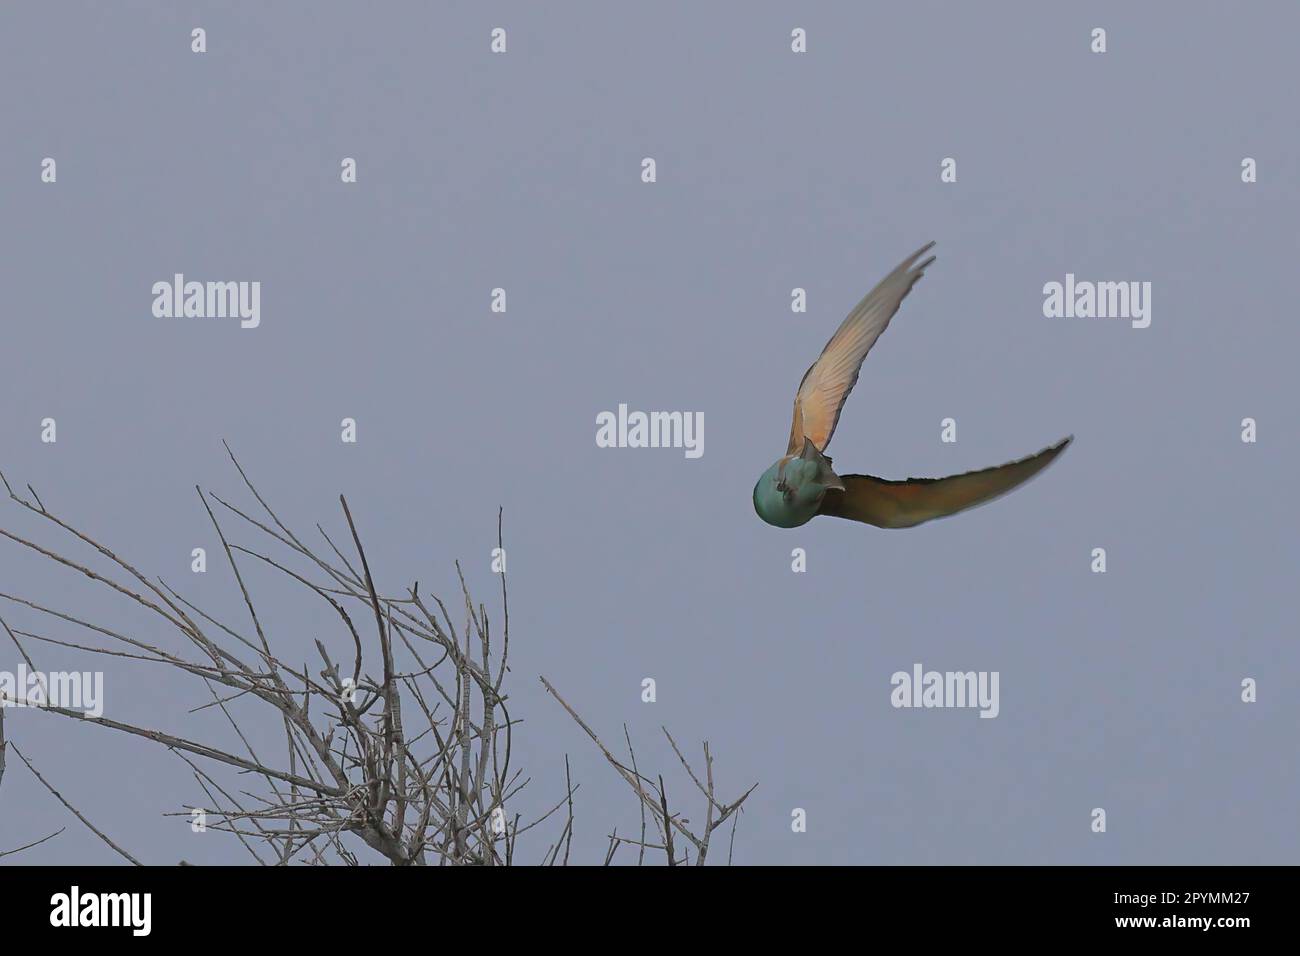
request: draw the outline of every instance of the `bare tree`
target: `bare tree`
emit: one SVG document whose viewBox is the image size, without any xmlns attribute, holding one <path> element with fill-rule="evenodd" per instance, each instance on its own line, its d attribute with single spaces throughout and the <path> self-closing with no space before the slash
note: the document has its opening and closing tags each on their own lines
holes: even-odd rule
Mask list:
<svg viewBox="0 0 1300 956">
<path fill-rule="evenodd" d="M 34 674 L 28 644 L 47 644 L 166 668 L 203 690 L 201 710 L 217 709 L 240 744 L 231 749 L 61 706 L 42 686 L 41 711 L 139 737 L 177 755 L 203 794 L 209 828 L 233 835 L 259 865 L 357 863 L 361 843 L 393 865 L 508 865 L 518 862 L 519 837 L 563 811 L 563 825 L 542 859 L 545 864 L 570 863 L 576 789 L 566 768 L 565 794 L 550 810 L 527 822 L 506 810 L 530 780 L 511 760 L 515 727 L 504 686 L 509 667 L 510 633 L 506 574 L 502 568 L 499 628 L 484 604 L 473 601 L 458 562 L 460 627 L 440 598 L 422 594 L 416 581 L 399 596 L 380 593 L 347 500 L 339 496 L 348 535 L 341 548 L 318 523 L 322 546 L 311 548 L 279 519 L 230 453 L 231 460 L 258 508 L 242 508 L 196 487 L 242 601 L 241 624 L 220 620 L 194 605 L 160 578 L 151 578 L 47 508 L 30 484 L 24 497 L 0 474 L 10 500 L 96 553 L 101 569 L 0 527 L 0 536 L 64 568 L 81 574 L 156 616 L 173 640 L 168 646 L 2 591 L 0 598 L 42 618 L 81 629 L 90 644 L 14 627 L 1 615 L 0 626 Z M 671 809 L 662 776 L 653 780 L 639 771 L 626 727 L 627 763 L 613 753 L 544 677 L 544 686 L 594 742 L 638 798 L 639 835 L 610 834 L 605 864 L 626 844 L 636 850 L 636 862 L 705 863 L 714 831 L 731 820 L 731 843 L 741 807 L 753 788 L 729 803 L 715 795 L 712 753 L 705 742 L 703 782 L 664 728 L 683 768 L 706 802 L 702 830 Z M 314 668 L 278 657 L 247 585 L 247 568 L 257 565 L 323 603 L 339 629 L 333 646 L 317 638 Z M 130 863 L 141 863 L 68 802 L 6 733 L 0 707 L 0 781 L 4 775 L 6 750 L 11 749 L 42 785 L 102 841 Z M 256 751 L 245 728 L 249 719 L 282 725 L 283 749 L 276 757 Z M 227 537 L 232 526 L 256 538 L 257 546 L 244 546 Z M 58 836 L 61 831 L 0 855 L 11 855 Z M 240 777 L 257 780 L 254 791 Z"/>
</svg>

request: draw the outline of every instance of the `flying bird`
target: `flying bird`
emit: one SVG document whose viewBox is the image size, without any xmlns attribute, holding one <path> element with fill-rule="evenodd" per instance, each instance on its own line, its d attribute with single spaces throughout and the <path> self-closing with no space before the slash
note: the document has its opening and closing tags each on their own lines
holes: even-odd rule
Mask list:
<svg viewBox="0 0 1300 956">
<path fill-rule="evenodd" d="M 1072 440 L 1071 436 L 1029 457 L 995 467 L 937 479 L 918 478 L 896 481 L 865 475 L 837 475 L 825 451 L 836 428 L 846 398 L 856 382 L 864 359 L 913 287 L 936 257 L 921 258 L 935 245 L 932 241 L 904 260 L 850 312 L 801 381 L 794 400 L 793 419 L 787 452 L 764 472 L 753 489 L 754 510 L 766 523 L 786 529 L 801 526 L 817 515 L 830 515 L 885 528 L 905 528 L 959 512 L 994 499 L 1020 485 L 1050 464 Z"/>
</svg>

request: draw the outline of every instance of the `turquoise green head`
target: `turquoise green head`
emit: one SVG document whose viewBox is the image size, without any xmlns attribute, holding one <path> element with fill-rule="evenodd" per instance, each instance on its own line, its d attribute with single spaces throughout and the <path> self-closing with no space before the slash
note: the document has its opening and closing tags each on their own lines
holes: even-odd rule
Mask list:
<svg viewBox="0 0 1300 956">
<path fill-rule="evenodd" d="M 785 456 L 768 468 L 759 479 L 753 490 L 753 501 L 756 513 L 767 523 L 782 528 L 793 528 L 804 524 L 817 514 L 826 491 L 831 488 L 843 489 L 843 484 L 830 467 L 830 460 L 821 455 L 810 441 L 806 440 L 803 452 L 798 456 Z"/>
</svg>

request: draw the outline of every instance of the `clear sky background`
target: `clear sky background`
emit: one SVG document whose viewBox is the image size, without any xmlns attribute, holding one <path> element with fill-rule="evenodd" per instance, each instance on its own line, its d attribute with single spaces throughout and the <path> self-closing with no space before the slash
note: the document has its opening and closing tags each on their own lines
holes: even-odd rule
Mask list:
<svg viewBox="0 0 1300 956">
<path fill-rule="evenodd" d="M 348 495 L 381 586 L 454 594 L 457 557 L 481 600 L 496 600 L 489 559 L 501 505 L 509 556 L 516 758 L 534 776 L 519 812 L 542 810 L 562 797 L 565 754 L 579 783 L 575 857 L 599 863 L 609 830 L 637 827 L 636 800 L 536 679 L 542 673 L 611 742 L 627 722 L 643 769 L 663 770 L 692 816 L 688 787 L 658 726 L 694 749 L 707 737 L 724 796 L 759 783 L 736 832 L 741 863 L 1285 863 L 1297 860 L 1297 474 L 1294 283 L 1299 190 L 1293 4 L 411 3 L 7 3 L 0 8 L 0 469 L 60 513 L 216 614 L 238 617 L 240 597 L 226 573 L 190 574 L 190 549 L 218 547 L 192 486 L 241 497 L 223 438 L 293 527 L 343 529 L 336 496 Z M 838 469 L 899 478 L 985 468 L 1076 434 L 1075 446 L 1037 479 L 998 503 L 916 529 L 889 532 L 824 517 L 791 532 L 761 524 L 749 500 L 754 480 L 785 448 L 795 385 L 849 308 L 905 255 L 934 238 L 938 258 L 867 359 L 830 449 Z M 245 862 L 237 841 L 165 816 L 203 799 L 185 764 L 147 742 L 33 711 L 8 711 L 7 733 L 90 819 L 146 862 Z M 0 850 L 69 825 L 63 836 L 6 862 L 119 863 L 12 759 L 0 790 Z M 107 714 L 231 745 L 201 686 L 142 665 L 107 669 Z M 149 620 L 8 542 L 0 542 L 0 589 L 158 636 Z M 892 709 L 889 676 L 918 662 L 931 669 L 1000 671 L 1001 715 Z M 178 271 L 195 280 L 260 280 L 262 323 L 152 317 L 152 284 Z M 594 416 L 618 406 L 703 412 L 705 451 L 597 448 Z M 1044 318 L 1042 285 L 1065 278 L 1152 282 L 1152 322 Z M 310 648 L 299 597 L 265 574 L 250 583 L 280 646 Z M 32 647 L 43 669 L 86 667 L 84 655 Z M 4 502 L 0 526 L 31 533 L 38 525 Z M 489 53 L 489 31 L 508 30 L 508 54 Z M 5 602 L 0 615 L 27 628 L 37 619 Z M 358 444 L 339 442 L 341 418 L 358 420 Z M 358 184 L 340 183 L 341 158 L 357 158 Z M 1108 53 L 1089 52 L 1092 28 L 1107 29 Z M 207 29 L 208 53 L 190 52 L 192 27 Z M 807 289 L 808 313 L 791 313 L 791 288 Z M 488 310 L 493 287 L 507 289 L 507 314 Z M 40 442 L 42 418 L 58 420 L 57 444 Z M 808 31 L 808 53 L 790 52 L 792 28 Z M 58 160 L 56 185 L 38 178 L 45 156 Z M 1242 158 L 1258 160 L 1258 183 L 1241 182 Z M 1258 443 L 1239 440 L 1245 416 L 1258 420 Z M 1107 809 L 1107 833 L 1090 832 L 1092 808 Z M 943 158 L 957 159 L 958 182 L 940 183 Z M 1258 680 L 1258 703 L 1240 701 L 1243 678 Z M 957 419 L 958 442 L 939 441 L 943 418 Z M 791 573 L 793 547 L 807 549 L 807 573 Z M 1093 548 L 1107 549 L 1107 573 L 1090 572 Z M 639 180 L 645 156 L 657 159 L 657 183 Z M 657 703 L 641 703 L 644 677 L 657 680 Z M 807 833 L 791 832 L 792 809 L 807 810 Z M 19 663 L 6 641 L 0 670 Z"/>
</svg>

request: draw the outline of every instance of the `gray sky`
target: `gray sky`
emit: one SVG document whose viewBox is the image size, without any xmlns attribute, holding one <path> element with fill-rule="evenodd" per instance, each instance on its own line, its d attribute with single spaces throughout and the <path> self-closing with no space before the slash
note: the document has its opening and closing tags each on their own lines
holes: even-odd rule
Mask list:
<svg viewBox="0 0 1300 956">
<path fill-rule="evenodd" d="M 305 4 L 7 2 L 0 9 L 0 269 L 5 331 L 0 357 L 0 468 L 62 514 L 212 610 L 238 615 L 238 594 L 225 573 L 190 574 L 190 549 L 216 546 L 192 486 L 239 494 L 222 437 L 294 526 L 341 528 L 336 495 L 348 494 L 381 583 L 453 594 L 457 557 L 483 601 L 496 593 L 488 562 L 503 505 L 511 582 L 516 757 L 534 777 L 521 813 L 561 797 L 566 752 L 580 784 L 575 854 L 599 862 L 610 829 L 636 826 L 635 800 L 535 678 L 542 673 L 611 741 L 629 724 L 642 766 L 674 771 L 661 723 L 684 744 L 708 737 L 724 795 L 760 782 L 738 827 L 736 860 L 746 863 L 1284 863 L 1297 859 L 1297 651 L 1293 611 L 1297 542 L 1293 287 L 1300 137 L 1294 119 L 1294 4 L 995 5 L 909 4 Z M 754 479 L 784 451 L 795 385 L 848 309 L 898 261 L 931 238 L 939 256 L 868 358 L 830 449 L 839 470 L 898 477 L 955 473 L 1020 457 L 1073 432 L 1076 445 L 1031 484 L 984 509 L 892 533 L 823 517 L 791 532 L 761 524 L 749 501 Z M 8 711 L 7 731 L 75 805 L 147 862 L 243 862 L 237 842 L 161 816 L 202 798 L 185 765 L 150 744 L 41 713 Z M 12 760 L 0 791 L 0 850 L 69 824 L 65 835 L 11 862 L 118 862 Z M 230 742 L 197 685 L 178 686 L 144 665 L 107 670 L 107 714 Z M 999 671 L 1000 715 L 890 707 L 890 676 L 918 662 L 931 669 Z M 261 281 L 261 324 L 153 317 L 151 286 L 178 271 L 193 279 Z M 146 629 L 148 619 L 1 541 L 0 589 Z M 703 412 L 706 451 L 596 448 L 595 415 L 619 407 Z M 1093 281 L 1150 281 L 1153 322 L 1043 317 L 1043 285 L 1070 274 Z M 260 577 L 256 595 L 286 647 L 311 646 L 284 588 Z M 85 657 L 40 648 L 42 668 L 72 667 Z M 489 54 L 489 30 L 508 30 L 509 53 Z M 6 503 L 0 527 L 36 527 Z M 338 181 L 343 156 L 358 160 L 357 184 Z M 1091 28 L 1107 29 L 1108 53 L 1089 52 Z M 343 417 L 358 420 L 358 444 L 338 440 Z M 192 27 L 207 29 L 208 53 L 190 53 Z M 791 313 L 791 288 L 807 289 L 808 313 Z M 792 28 L 808 30 L 808 53 L 790 52 Z M 1258 703 L 1240 702 L 1244 677 L 1259 680 Z M 940 443 L 942 418 L 958 420 L 958 442 Z M 939 182 L 942 158 L 957 159 L 957 183 Z M 1242 157 L 1258 160 L 1258 183 L 1241 182 Z M 57 419 L 58 443 L 40 442 L 42 418 Z M 791 548 L 807 549 L 808 572 L 791 573 Z M 488 310 L 493 287 L 507 289 L 508 312 Z M 1091 808 L 1107 809 L 1107 833 L 1091 833 Z M 1239 440 L 1245 416 L 1258 420 L 1258 443 Z M 45 156 L 57 159 L 57 184 L 39 181 Z M 1107 549 L 1107 573 L 1089 571 L 1094 547 Z M 642 678 L 657 680 L 658 702 L 641 703 Z M 657 159 L 657 183 L 639 181 L 645 156 Z M 807 833 L 791 833 L 794 807 L 807 810 Z M 32 615 L 5 605 L 5 619 L 31 627 Z M 16 652 L 0 644 L 0 670 L 16 669 Z"/>
</svg>

